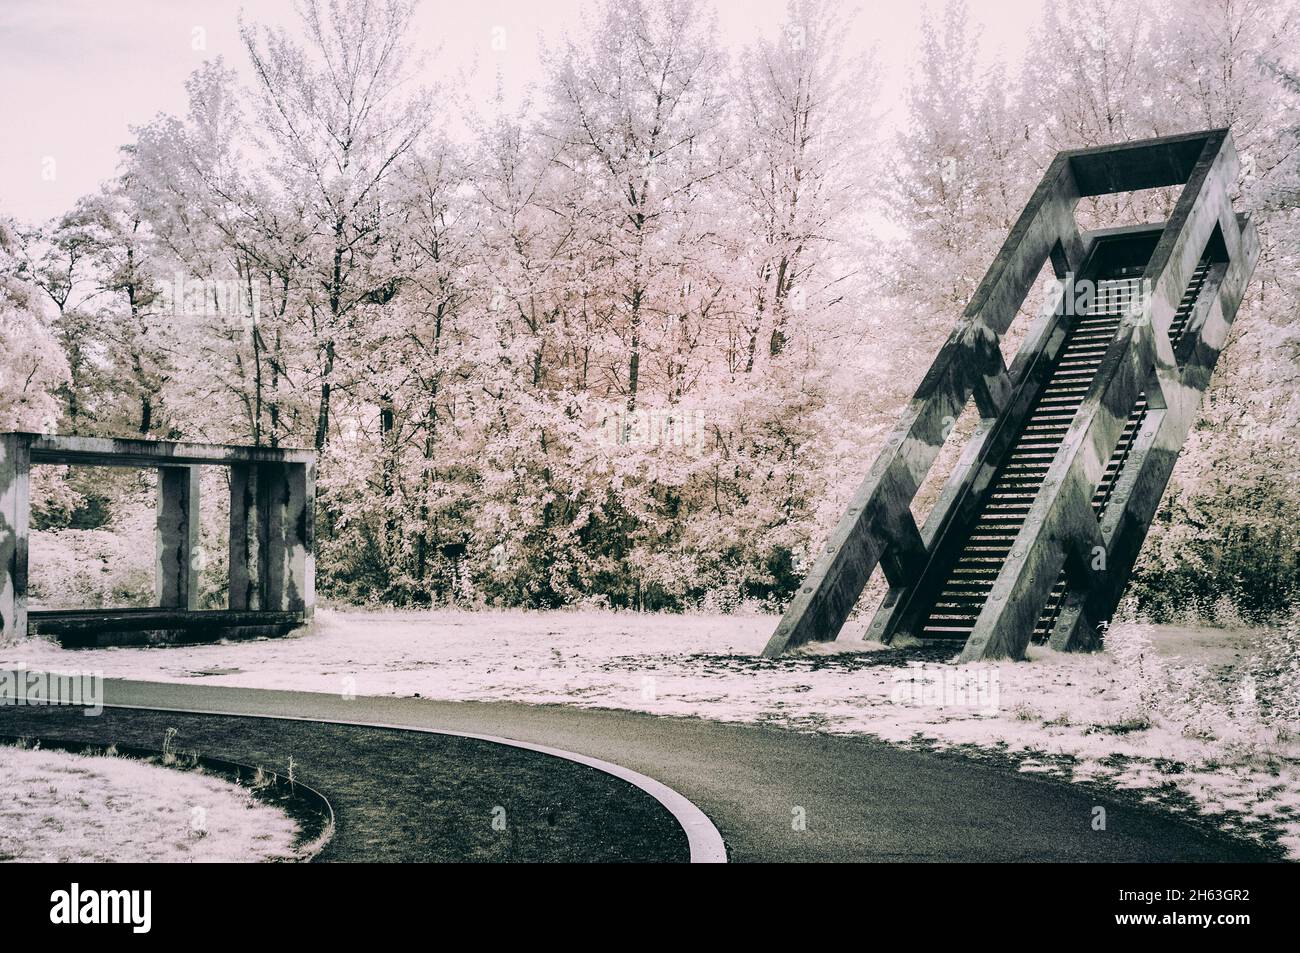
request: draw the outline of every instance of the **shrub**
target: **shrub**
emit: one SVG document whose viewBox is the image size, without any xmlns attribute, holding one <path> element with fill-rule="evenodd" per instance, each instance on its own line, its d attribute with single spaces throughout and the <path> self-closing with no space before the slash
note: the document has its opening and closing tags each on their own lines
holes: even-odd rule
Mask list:
<svg viewBox="0 0 1300 953">
<path fill-rule="evenodd" d="M 1300 730 L 1300 607 L 1293 611 L 1285 624 L 1265 630 L 1255 641 L 1247 668 L 1250 683 L 1243 693 L 1250 696 L 1247 701 L 1255 705 L 1261 722 L 1269 728 L 1282 733 L 1294 733 Z"/>
</svg>

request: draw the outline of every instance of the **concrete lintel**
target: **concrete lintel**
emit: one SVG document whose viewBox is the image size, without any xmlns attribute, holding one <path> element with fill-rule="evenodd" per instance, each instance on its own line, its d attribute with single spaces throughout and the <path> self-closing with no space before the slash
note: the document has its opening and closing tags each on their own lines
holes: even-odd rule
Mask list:
<svg viewBox="0 0 1300 953">
<path fill-rule="evenodd" d="M 240 463 L 273 462 L 311 463 L 316 459 L 313 451 L 300 449 L 215 445 L 162 441 L 53 435 L 32 435 L 31 456 L 33 464 L 149 467 L 175 465 L 205 465 L 228 466 Z"/>
<path fill-rule="evenodd" d="M 1090 196 L 1161 187 L 1181 185 L 1189 180 L 1194 166 L 1207 144 L 1221 144 L 1228 136 L 1228 129 L 1217 129 L 1073 151 L 1063 154 L 1072 168 L 1080 196 Z"/>
</svg>

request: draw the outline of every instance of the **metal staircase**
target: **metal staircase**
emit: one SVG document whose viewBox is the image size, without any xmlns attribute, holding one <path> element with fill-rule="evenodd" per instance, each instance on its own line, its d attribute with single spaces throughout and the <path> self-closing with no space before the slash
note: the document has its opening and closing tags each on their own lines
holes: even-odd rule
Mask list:
<svg viewBox="0 0 1300 953">
<path fill-rule="evenodd" d="M 1232 211 L 1228 190 L 1235 184 L 1236 158 L 1227 129 L 1059 154 L 1051 166 L 766 648 L 768 657 L 809 641 L 835 639 L 876 564 L 882 566 L 891 588 L 868 628 L 869 637 L 961 641 L 964 659 L 1021 656 L 1032 638 L 1064 648 L 1089 648 L 1118 601 L 1254 267 L 1258 245 L 1252 224 Z M 1080 196 L 1182 184 L 1183 189 L 1169 222 L 1079 233 L 1072 212 Z M 962 407 L 974 397 L 982 420 L 924 525 L 917 526 L 909 506 Z M 1040 315 L 1008 369 L 997 344 L 1048 260 L 1059 278 L 1057 296 Z"/>
</svg>

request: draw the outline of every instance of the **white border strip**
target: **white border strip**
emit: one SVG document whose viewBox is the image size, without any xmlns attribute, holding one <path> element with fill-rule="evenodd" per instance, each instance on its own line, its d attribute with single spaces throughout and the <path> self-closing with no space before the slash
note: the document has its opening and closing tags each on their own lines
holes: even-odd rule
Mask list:
<svg viewBox="0 0 1300 953">
<path fill-rule="evenodd" d="M 721 833 L 703 811 L 687 798 L 668 786 L 648 776 L 611 762 L 552 747 L 490 735 L 408 725 L 289 715 L 275 715 L 149 705 L 136 705 L 105 703 L 104 708 L 170 712 L 174 713 L 283 720 L 379 728 L 467 738 L 536 752 L 582 764 L 627 782 L 647 793 L 662 805 L 674 818 L 687 836 L 690 850 L 690 863 L 728 863 L 726 849 Z"/>
</svg>

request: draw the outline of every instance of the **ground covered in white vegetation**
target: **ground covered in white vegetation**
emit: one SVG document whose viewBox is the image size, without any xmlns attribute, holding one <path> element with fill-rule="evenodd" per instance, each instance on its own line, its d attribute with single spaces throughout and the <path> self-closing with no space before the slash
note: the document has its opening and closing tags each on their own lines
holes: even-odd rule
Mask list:
<svg viewBox="0 0 1300 953">
<path fill-rule="evenodd" d="M 80 754 L 0 745 L 0 862 L 248 862 L 291 859 L 298 826 L 281 810 L 255 800 L 247 790 L 222 780 L 195 772 L 183 772 L 122 757 Z"/>
<path fill-rule="evenodd" d="M 953 665 L 946 650 L 895 651 L 846 638 L 777 662 L 757 658 L 776 621 L 772 616 L 643 615 L 602 612 L 320 612 L 317 633 L 301 638 L 173 649 L 112 649 L 69 652 L 35 641 L 0 650 L 0 664 L 101 671 L 110 677 L 336 693 L 567 704 L 769 724 L 800 730 L 869 734 L 899 744 L 959 748 L 977 756 L 1009 759 L 1021 770 L 1133 790 L 1168 807 L 1216 815 L 1223 828 L 1278 841 L 1300 858 L 1300 635 L 1294 627 L 1266 632 L 1124 625 L 1111 632 L 1106 653 L 1066 655 L 1039 648 L 1028 663 Z"/>
</svg>

